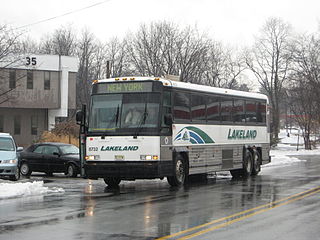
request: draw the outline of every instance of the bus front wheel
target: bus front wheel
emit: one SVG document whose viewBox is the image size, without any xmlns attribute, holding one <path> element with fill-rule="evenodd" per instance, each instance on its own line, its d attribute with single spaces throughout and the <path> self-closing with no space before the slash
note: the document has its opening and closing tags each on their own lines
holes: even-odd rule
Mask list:
<svg viewBox="0 0 320 240">
<path fill-rule="evenodd" d="M 174 160 L 173 171 L 173 175 L 171 176 L 167 176 L 167 180 L 170 185 L 174 187 L 177 187 L 185 184 L 187 180 L 188 172 L 186 161 L 184 159 L 181 155 L 177 155 Z"/>
<path fill-rule="evenodd" d="M 105 176 L 104 181 L 109 187 L 118 187 L 119 183 L 120 185 L 121 179 L 117 177 L 106 177 Z"/>
</svg>

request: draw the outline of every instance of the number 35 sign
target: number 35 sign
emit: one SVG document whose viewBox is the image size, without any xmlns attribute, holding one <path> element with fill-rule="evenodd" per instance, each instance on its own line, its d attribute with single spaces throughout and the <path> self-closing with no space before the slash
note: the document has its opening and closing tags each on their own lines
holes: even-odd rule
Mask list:
<svg viewBox="0 0 320 240">
<path fill-rule="evenodd" d="M 31 66 L 29 65 L 35 66 L 37 63 L 37 61 L 36 57 L 26 57 L 26 66 Z"/>
</svg>

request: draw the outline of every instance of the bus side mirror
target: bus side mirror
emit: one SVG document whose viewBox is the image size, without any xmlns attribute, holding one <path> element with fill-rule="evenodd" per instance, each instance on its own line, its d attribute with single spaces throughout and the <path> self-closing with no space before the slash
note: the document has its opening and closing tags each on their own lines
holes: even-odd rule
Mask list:
<svg viewBox="0 0 320 240">
<path fill-rule="evenodd" d="M 172 114 L 166 114 L 164 117 L 164 123 L 169 126 L 170 125 L 174 124 L 173 123 L 173 118 Z"/>
<path fill-rule="evenodd" d="M 81 110 L 80 110 L 76 112 L 76 120 L 77 124 L 81 125 L 82 124 L 83 116 L 84 118 L 83 113 Z"/>
</svg>

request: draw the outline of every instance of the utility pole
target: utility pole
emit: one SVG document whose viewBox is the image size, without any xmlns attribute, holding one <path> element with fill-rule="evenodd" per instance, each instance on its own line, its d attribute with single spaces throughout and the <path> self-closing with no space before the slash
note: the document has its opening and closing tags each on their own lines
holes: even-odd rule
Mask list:
<svg viewBox="0 0 320 240">
<path fill-rule="evenodd" d="M 106 67 L 106 78 L 110 78 L 111 75 L 110 70 L 110 60 L 107 60 Z"/>
</svg>

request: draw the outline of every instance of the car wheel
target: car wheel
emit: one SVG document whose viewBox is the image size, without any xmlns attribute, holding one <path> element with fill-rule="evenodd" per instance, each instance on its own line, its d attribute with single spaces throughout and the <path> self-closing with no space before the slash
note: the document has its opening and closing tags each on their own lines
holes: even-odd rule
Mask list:
<svg viewBox="0 0 320 240">
<path fill-rule="evenodd" d="M 30 168 L 29 167 L 28 163 L 24 162 L 21 164 L 20 171 L 20 173 L 24 176 L 30 176 L 32 172 Z"/>
<path fill-rule="evenodd" d="M 118 187 L 119 183 L 120 185 L 121 179 L 117 177 L 106 177 L 105 176 L 104 181 L 109 187 Z"/>
<path fill-rule="evenodd" d="M 10 180 L 14 181 L 18 181 L 20 178 L 20 171 L 18 167 L 17 167 L 15 171 L 15 174 L 11 176 L 10 175 Z"/>
<path fill-rule="evenodd" d="M 185 161 L 181 155 L 178 155 L 175 159 L 174 164 L 173 175 L 167 177 L 167 180 L 170 185 L 174 187 L 180 186 L 185 184 L 187 180 L 188 172 L 187 166 L 185 162 Z"/>
<path fill-rule="evenodd" d="M 76 177 L 77 175 L 76 168 L 73 164 L 69 164 L 67 168 L 67 176 L 70 177 Z"/>
</svg>

